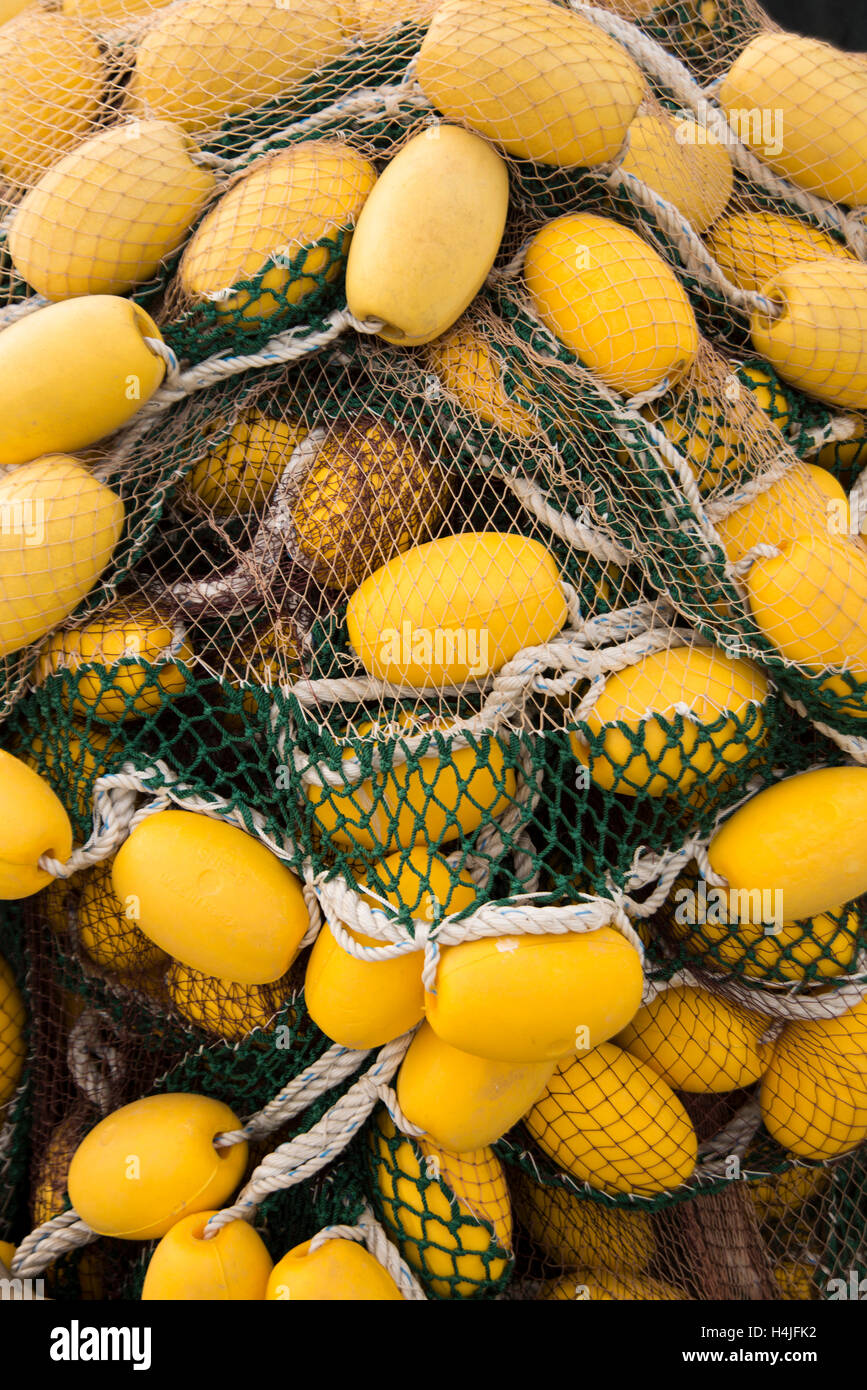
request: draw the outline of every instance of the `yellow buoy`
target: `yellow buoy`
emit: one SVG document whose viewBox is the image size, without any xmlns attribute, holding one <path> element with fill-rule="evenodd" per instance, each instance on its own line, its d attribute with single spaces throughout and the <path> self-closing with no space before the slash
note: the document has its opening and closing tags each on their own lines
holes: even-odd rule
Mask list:
<svg viewBox="0 0 867 1390">
<path fill-rule="evenodd" d="M 346 624 L 351 647 L 369 675 L 396 685 L 428 691 L 481 679 L 497 671 L 524 648 L 544 644 L 565 626 L 568 612 L 555 559 L 539 542 L 519 536 L 487 532 L 460 534 L 415 547 L 374 572 L 354 592 L 347 605 Z"/>
<path fill-rule="evenodd" d="M 768 696 L 768 683 L 760 671 L 742 659 L 732 659 L 713 648 L 681 646 L 640 658 L 635 664 L 608 677 L 603 692 L 585 720 L 591 735 L 605 734 L 601 751 L 592 755 L 584 735 L 570 734 L 570 746 L 577 759 L 587 767 L 594 784 L 625 796 L 679 797 L 699 783 L 714 783 L 753 754 L 766 738 L 761 706 Z M 667 732 L 661 720 L 675 726 L 679 715 L 683 718 L 682 732 Z M 633 737 L 623 732 L 619 725 L 626 724 Z"/>
<path fill-rule="evenodd" d="M 707 855 L 712 869 L 726 880 L 730 889 L 759 891 L 781 899 L 781 920 L 794 921 L 820 914 L 867 891 L 867 841 L 862 833 L 867 810 L 867 767 L 833 767 L 799 773 L 765 788 L 738 807 L 711 839 Z"/>
<path fill-rule="evenodd" d="M 626 1025 L 639 1007 L 643 982 L 641 960 L 634 946 L 615 928 L 603 927 L 593 931 L 552 935 L 485 938 L 443 948 L 435 992 L 426 994 L 425 1009 L 431 1028 L 447 1044 L 477 1056 L 505 1062 L 554 1062 L 603 1043 Z"/>
<path fill-rule="evenodd" d="M 670 268 L 652 248 L 631 230 L 608 218 L 581 212 L 550 221 L 531 239 L 525 255 L 524 274 L 534 312 L 564 346 L 609 387 L 630 397 L 659 385 L 665 379 L 674 384 L 689 369 L 699 350 L 699 331 L 688 297 Z"/>
<path fill-rule="evenodd" d="M 169 810 L 151 815 L 134 829 L 115 857 L 112 876 L 116 896 L 134 912 L 137 924 L 151 941 L 180 962 L 206 974 L 245 985 L 267 984 L 285 974 L 310 923 L 300 881 L 257 839 L 234 826 L 193 812 Z"/>
<path fill-rule="evenodd" d="M 347 302 L 351 312 L 360 320 L 383 321 L 377 333 L 387 341 L 407 347 L 427 343 L 443 334 L 462 315 L 481 288 L 494 263 L 504 231 L 509 199 L 509 181 L 505 163 L 490 145 L 469 132 L 456 126 L 434 125 L 409 141 L 387 166 L 363 207 L 349 253 L 346 283 Z"/>
<path fill-rule="evenodd" d="M 510 1198 L 503 1165 L 490 1147 L 460 1154 L 445 1150 L 428 1139 L 412 1140 L 398 1136 L 390 1116 L 381 1112 L 369 1140 L 374 1164 L 374 1181 L 386 1224 L 393 1232 L 404 1259 L 418 1272 L 432 1292 L 442 1298 L 468 1299 L 483 1293 L 504 1276 L 510 1266 L 513 1228 Z"/>
<path fill-rule="evenodd" d="M 612 161 L 619 152 L 646 88 L 643 74 L 626 51 L 604 31 L 566 8 L 551 5 L 544 0 L 488 0 L 481 6 L 474 0 L 445 0 L 437 8 L 418 57 L 417 78 L 425 95 L 447 119 L 462 121 L 516 157 L 548 165 L 589 167 Z"/>
<path fill-rule="evenodd" d="M 0 787 L 2 791 L 2 809 L 0 839 L 0 900 L 15 900 L 32 896 L 53 881 L 52 875 L 37 866 L 43 855 L 64 862 L 69 858 L 72 848 L 72 828 L 62 804 L 45 779 L 22 761 L 5 751 L 0 751 Z"/>
<path fill-rule="evenodd" d="M 0 1110 L 10 1101 L 14 1094 L 22 1073 L 26 1056 L 24 1033 L 26 1022 L 25 1007 L 10 967 L 4 958 L 0 956 Z"/>
<path fill-rule="evenodd" d="M 305 975 L 305 1002 L 313 1020 L 327 1036 L 346 1047 L 365 1049 L 379 1046 L 416 1026 L 423 1017 L 422 954 L 418 950 L 381 961 L 359 959 L 343 949 L 326 921 L 315 942 Z M 431 921 L 437 916 L 457 913 L 474 903 L 477 891 L 473 881 L 460 879 L 441 856 L 420 845 L 408 853 L 391 854 L 378 868 L 378 875 L 394 885 L 384 896 L 391 908 L 407 910 L 413 918 Z M 360 932 L 349 931 L 349 935 L 365 947 L 381 944 Z M 374 908 L 383 904 L 362 891 L 362 900 Z"/>
<path fill-rule="evenodd" d="M 168 653 L 181 662 L 190 663 L 193 654 L 188 642 L 167 623 L 144 605 L 122 604 L 80 628 L 59 631 L 45 644 L 34 674 L 39 682 L 64 669 L 75 674 L 72 696 L 65 685 L 61 694 L 64 704 L 80 717 L 92 716 L 110 723 L 133 719 L 162 710 L 172 698 L 183 694 L 188 680 L 184 671 Z M 98 669 L 82 674 L 80 669 L 92 663 Z"/>
<path fill-rule="evenodd" d="M 759 1080 L 769 1061 L 770 1051 L 762 1046 L 762 1038 L 770 1026 L 770 1018 L 743 1009 L 698 987 L 676 986 L 667 989 L 639 1009 L 629 1024 L 617 1037 L 617 1043 L 656 1072 L 675 1090 L 701 1094 L 724 1092 L 749 1086 Z"/>
<path fill-rule="evenodd" d="M 40 294 L 51 300 L 94 294 L 124 294 L 154 275 L 163 261 L 178 249 L 216 186 L 212 172 L 193 161 L 198 147 L 177 127 L 165 121 L 144 121 L 115 126 L 89 139 L 47 171 L 15 211 L 7 243 L 16 272 Z"/>
<path fill-rule="evenodd" d="M 192 300 L 214 302 L 218 316 L 231 317 L 243 328 L 258 329 L 263 320 L 280 313 L 286 306 L 299 304 L 318 288 L 319 276 L 332 283 L 342 273 L 352 231 L 377 179 L 374 166 L 350 145 L 325 140 L 306 142 L 259 161 L 230 188 L 200 223 L 186 249 L 178 271 L 182 288 Z M 256 289 L 227 294 L 235 285 L 260 278 Z M 333 251 L 315 244 L 327 238 L 335 242 Z"/>
<path fill-rule="evenodd" d="M 274 1267 L 268 1279 L 266 1299 L 276 1301 L 403 1301 L 403 1296 L 391 1276 L 363 1246 L 351 1240 L 334 1239 L 326 1241 L 311 1253 L 309 1240 L 293 1248 Z"/>
<path fill-rule="evenodd" d="M 337 57 L 349 46 L 337 8 L 330 0 L 293 0 L 290 6 L 278 0 L 189 0 L 181 6 L 170 6 L 150 25 L 137 46 L 135 64 L 128 87 L 128 99 L 133 115 L 172 119 L 194 135 L 218 128 L 226 118 L 242 116 L 279 96 L 289 98 L 311 74 Z"/>
<path fill-rule="evenodd" d="M 136 304 L 115 296 L 85 296 L 46 306 L 5 328 L 0 336 L 0 464 L 17 465 L 54 453 L 73 453 L 97 442 L 127 424 L 162 384 L 166 369 L 164 360 L 147 340 L 162 341 L 160 332 L 148 314 Z"/>
<path fill-rule="evenodd" d="M 524 1121 L 531 1136 L 557 1167 L 607 1193 L 629 1193 L 648 1196 L 674 1189 L 691 1177 L 697 1160 L 697 1136 L 688 1115 L 669 1085 L 649 1066 L 611 1043 L 604 1043 L 586 1055 L 560 1064 L 547 1088 Z"/>
<path fill-rule="evenodd" d="M 300 560 L 320 585 L 344 593 L 353 591 L 376 570 L 419 543 L 448 506 L 448 485 L 440 467 L 398 430 L 383 421 L 360 417 L 329 430 L 298 482 L 291 510 L 295 549 Z"/>
<path fill-rule="evenodd" d="M 247 1142 L 216 1149 L 212 1141 L 218 1133 L 238 1130 L 240 1122 L 226 1104 L 192 1093 L 169 1093 L 147 1097 L 110 1113 L 93 1128 L 75 1150 L 68 1172 L 68 1193 L 78 1215 L 98 1234 L 121 1239 L 146 1240 L 164 1235 L 178 1220 L 191 1214 L 219 1208 L 237 1188 L 247 1162 Z"/>
<path fill-rule="evenodd" d="M 398 1073 L 397 1088 L 398 1103 L 407 1120 L 421 1128 L 438 1144 L 459 1153 L 484 1147 L 501 1138 L 528 1110 L 550 1079 L 554 1066 L 552 1061 L 522 1063 L 504 1062 L 472 1055 L 443 1042 L 426 1021 L 417 1032 Z"/>
<path fill-rule="evenodd" d="M 207 1220 L 217 1212 L 205 1210 L 182 1218 L 165 1233 L 149 1261 L 141 1293 L 141 1301 L 264 1301 L 273 1264 L 263 1240 L 247 1221 L 238 1220 L 222 1225 L 210 1239 L 204 1233 Z"/>
<path fill-rule="evenodd" d="M 106 76 L 99 44 L 83 25 L 73 18 L 32 5 L 4 23 L 0 32 L 0 174 L 11 183 L 27 186 L 33 183 L 63 155 L 88 134 L 100 111 Z"/>
<path fill-rule="evenodd" d="M 0 477 L 0 516 L 11 519 L 0 531 L 0 655 L 7 656 L 35 642 L 70 615 L 82 599 L 87 596 L 111 560 L 124 523 L 124 506 L 119 496 L 69 456 L 63 455 L 48 455 Z"/>
</svg>

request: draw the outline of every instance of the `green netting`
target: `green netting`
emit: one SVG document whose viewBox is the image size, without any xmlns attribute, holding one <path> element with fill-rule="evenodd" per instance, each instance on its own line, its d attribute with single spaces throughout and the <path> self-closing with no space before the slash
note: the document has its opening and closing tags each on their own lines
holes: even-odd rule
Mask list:
<svg viewBox="0 0 867 1390">
<path fill-rule="evenodd" d="M 650 925 L 661 941 L 667 943 L 676 969 L 686 968 L 697 964 L 714 973 L 730 975 L 758 986 L 791 984 L 823 986 L 830 982 L 845 983 L 847 976 L 861 974 L 860 955 L 867 946 L 867 904 L 862 898 L 816 917 L 793 922 L 761 921 L 761 912 L 750 913 L 751 920 L 731 920 L 726 904 L 695 876 L 678 879 L 669 898 Z"/>
<path fill-rule="evenodd" d="M 352 228 L 346 228 L 330 236 L 321 238 L 288 257 L 268 261 L 254 277 L 236 282 L 221 303 L 208 302 L 186 309 L 165 326 L 163 337 L 180 358 L 195 362 L 230 351 L 243 354 L 254 354 L 276 335 L 301 324 L 308 325 L 311 334 L 322 330 L 325 312 L 341 302 L 346 255 Z M 313 287 L 298 298 L 297 281 L 313 281 Z M 285 273 L 285 283 L 275 284 L 274 271 Z"/>
<path fill-rule="evenodd" d="M 444 1154 L 433 1145 L 421 1144 L 398 1133 L 389 1117 L 380 1112 L 371 1120 L 367 1141 L 367 1189 L 375 1212 L 407 1263 L 419 1276 L 429 1299 L 495 1298 L 506 1286 L 512 1271 L 510 1204 L 503 1170 L 491 1150 L 474 1151 L 460 1156 Z"/>
<path fill-rule="evenodd" d="M 279 847 L 293 871 L 390 905 L 392 919 L 412 935 L 421 915 L 430 951 L 438 923 L 470 879 L 477 905 L 566 908 L 595 897 L 629 907 L 645 947 L 647 981 L 660 988 L 689 968 L 723 1021 L 714 1042 L 745 1026 L 737 1001 L 834 1002 L 860 972 L 867 924 L 863 899 L 768 934 L 765 922 L 679 920 L 677 893 L 700 897 L 704 882 L 688 867 L 658 911 L 641 912 L 656 879 L 641 868 L 711 834 L 721 815 L 782 776 L 846 760 L 808 721 L 861 736 L 866 688 L 855 674 L 786 663 L 752 616 L 738 568 L 703 517 L 781 461 L 817 458 L 849 490 L 862 466 L 862 418 L 846 443 L 835 410 L 791 386 L 754 353 L 746 319 L 696 273 L 666 222 L 625 191 L 614 170 L 563 169 L 509 156 L 510 216 L 492 275 L 451 337 L 410 350 L 353 331 L 291 366 L 259 367 L 173 403 L 136 442 L 107 441 L 99 472 L 124 500 L 128 523 L 109 568 L 49 649 L 5 659 L 4 744 L 28 760 L 61 796 L 80 845 L 90 837 L 97 779 L 130 766 L 150 792 L 224 817 Z M 811 1131 L 784 1148 L 761 1129 L 735 1172 L 706 1168 L 651 1195 L 611 1195 L 561 1172 L 541 1138 L 558 1125 L 550 1106 L 490 1150 L 457 1156 L 399 1134 L 382 1110 L 327 1170 L 266 1200 L 256 1221 L 275 1259 L 325 1225 L 356 1221 L 367 1198 L 432 1298 L 570 1297 L 582 1278 L 592 1297 L 828 1297 L 828 1281 L 860 1273 L 864 1153 L 839 1158 L 864 1132 L 855 1067 L 827 1063 L 854 1040 L 828 1019 L 775 1031 L 769 1015 L 725 1089 L 672 1090 L 690 1134 L 710 1151 L 755 1097 L 758 1049 L 770 1070 L 790 1040 L 805 1113 L 795 1115 L 780 1077 L 760 1106 L 775 1134 L 810 1119 L 809 1086 L 817 1085 Z M 69 1155 L 106 1107 L 155 1091 L 203 1091 L 249 1116 L 330 1047 L 307 1011 L 303 952 L 283 978 L 253 993 L 170 960 L 117 912 L 109 860 L 40 896 L 25 931 L 13 911 L 0 932 L 0 950 L 27 979 L 34 1014 L 32 1060 L 6 1163 L 12 1204 L 0 1217 L 15 1234 L 63 1209 Z M 525 643 L 513 688 L 440 682 L 398 691 L 368 676 L 355 650 L 347 604 L 371 571 L 426 541 L 490 531 L 544 546 L 569 599 L 562 629 Z M 637 230 L 678 274 L 706 340 L 687 379 L 629 400 L 601 383 L 534 318 L 518 265 L 529 237 L 554 216 L 593 210 Z M 362 12 L 345 22 L 343 51 L 266 103 L 254 83 L 228 119 L 190 119 L 223 190 L 261 158 L 315 137 L 342 141 L 383 164 L 437 116 L 408 85 L 389 101 L 369 90 L 408 82 L 425 28 L 410 23 L 365 43 L 351 39 Z M 288 258 L 270 255 L 252 276 L 202 305 L 184 300 L 174 255 L 137 288 L 181 363 L 261 352 L 276 332 L 321 333 L 330 309 L 344 309 L 348 225 Z M 706 690 L 604 720 L 593 707 L 644 657 L 616 655 L 631 638 L 758 663 L 773 684 L 730 708 Z M 685 2 L 652 6 L 611 4 L 684 61 L 708 93 L 765 18 L 750 3 Z M 106 1241 L 57 1262 L 51 1296 L 138 1297 L 151 1248 Z M 738 171 L 729 209 L 785 213 L 812 230 L 826 227 L 790 189 L 776 196 Z M 251 1163 L 289 1136 L 309 1129 L 351 1082 L 341 1083 L 251 1153 Z M 163 636 L 142 652 L 117 639 L 135 606 Z M 140 34 L 130 33 L 110 78 L 111 98 L 126 120 L 124 86 Z M 3 236 L 0 276 L 10 306 L 28 295 Z M 658 74 L 648 80 L 645 113 L 680 109 Z M 312 253 L 318 253 L 314 292 L 295 302 Z M 826 1144 L 835 1161 L 815 1168 L 794 1163 Z M 693 471 L 678 478 L 660 434 Z M 433 895 L 433 859 L 433 852 L 447 888 Z M 21 1218 L 25 1162 L 32 1208 Z"/>
<path fill-rule="evenodd" d="M 278 99 L 240 117 L 227 119 L 220 131 L 208 136 L 203 146 L 209 151 L 230 158 L 246 157 L 254 144 L 258 151 L 268 152 L 284 147 L 287 142 L 283 132 L 310 117 L 318 115 L 332 106 L 338 107 L 328 121 L 316 120 L 315 133 L 339 131 L 353 124 L 352 97 L 360 90 L 399 83 L 419 47 L 423 31 L 408 23 L 362 47 L 351 49 L 343 56 L 321 68 L 299 84 L 288 99 Z M 364 121 L 364 138 L 389 140 L 395 124 L 386 116 L 375 114 L 372 121 Z M 294 130 L 289 139 L 298 138 Z"/>
<path fill-rule="evenodd" d="M 592 386 L 583 382 L 581 451 L 574 465 L 593 501 L 594 516 L 602 519 L 607 532 L 628 550 L 641 537 L 640 566 L 652 587 L 668 596 L 704 636 L 734 653 L 743 652 L 765 664 L 782 690 L 799 702 L 808 718 L 821 720 L 848 734 L 860 735 L 865 685 L 856 673 L 842 670 L 813 675 L 784 660 L 760 630 L 726 572 L 726 553 L 702 533 L 694 510 L 670 469 L 665 466 L 638 419 L 631 419 L 629 450 L 619 447 L 623 427 L 617 428 L 617 406 Z M 525 371 L 531 367 L 530 350 L 550 357 L 552 342 L 513 297 L 501 292 L 498 306 L 515 333 L 507 355 L 512 372 L 521 360 L 521 343 L 526 345 L 522 365 Z M 515 378 L 508 369 L 502 378 L 506 392 L 515 402 L 525 399 L 514 390 Z M 594 442 L 603 451 L 604 470 L 594 470 L 589 462 Z M 556 347 L 556 359 L 563 363 L 578 362 L 565 348 Z M 575 513 L 575 500 L 566 493 L 562 504 L 567 514 Z M 560 397 L 562 411 L 574 397 L 567 388 Z M 701 437 L 701 457 L 715 442 Z M 549 370 L 548 385 L 554 397 L 555 372 Z M 738 459 L 726 456 L 726 469 L 737 468 Z M 732 474 L 724 469 L 720 480 L 724 486 Z M 567 455 L 576 442 L 574 438 L 562 450 Z M 691 407 L 700 412 L 707 409 L 707 402 Z M 715 491 L 719 485 L 716 472 L 712 473 Z M 686 433 L 681 417 L 678 433 Z"/>
</svg>

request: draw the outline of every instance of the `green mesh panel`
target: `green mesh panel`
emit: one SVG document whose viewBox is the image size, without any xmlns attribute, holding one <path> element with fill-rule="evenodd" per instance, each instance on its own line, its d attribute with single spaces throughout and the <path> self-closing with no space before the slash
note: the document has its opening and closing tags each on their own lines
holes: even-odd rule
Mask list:
<svg viewBox="0 0 867 1390">
<path fill-rule="evenodd" d="M 184 311 L 164 328 L 163 336 L 180 358 L 195 362 L 227 352 L 243 355 L 257 352 L 275 335 L 302 324 L 308 325 L 311 333 L 322 330 L 324 312 L 340 303 L 351 228 L 346 228 L 301 249 L 294 256 L 278 261 L 268 260 L 254 277 L 240 281 L 231 287 L 232 294 L 222 303 L 205 302 Z M 299 284 L 305 282 L 304 291 L 299 298 Z"/>
<path fill-rule="evenodd" d="M 421 1147 L 416 1141 L 396 1133 L 392 1124 L 378 1115 L 371 1120 L 366 1137 L 367 1188 L 376 1216 L 420 1280 L 429 1299 L 494 1298 L 507 1285 L 512 1269 L 509 1204 L 499 1163 L 490 1150 L 464 1155 L 459 1169 L 463 1180 L 458 1198 L 445 1163 L 440 1163 L 435 1149 Z"/>
<path fill-rule="evenodd" d="M 724 573 L 725 554 L 704 540 L 691 508 L 672 475 L 651 453 L 640 423 L 632 427 L 633 442 L 626 452 L 613 428 L 612 405 L 602 397 L 588 399 L 581 416 L 585 451 L 592 445 L 595 430 L 604 460 L 604 474 L 588 477 L 585 464 L 582 479 L 595 495 L 596 511 L 605 517 L 607 531 L 626 546 L 640 532 L 644 547 L 640 565 L 651 587 L 669 596 L 679 610 L 688 612 L 698 631 L 718 645 L 747 651 L 765 666 L 782 691 L 800 703 L 807 718 L 821 720 L 847 734 L 862 734 L 859 712 L 867 695 L 867 685 L 854 674 L 843 671 L 812 676 L 787 665 L 755 625 Z M 548 354 L 552 348 L 517 303 L 501 293 L 498 305 L 519 339 Z M 629 501 L 620 514 L 608 511 L 612 492 Z M 563 362 L 577 360 L 564 348 L 558 348 L 557 357 Z M 514 380 L 507 371 L 503 379 L 507 393 L 512 397 Z M 568 495 L 563 499 L 567 512 L 575 505 Z M 640 469 L 640 487 L 635 484 L 636 466 Z M 665 516 L 665 529 L 659 527 L 660 514 Z"/>
</svg>

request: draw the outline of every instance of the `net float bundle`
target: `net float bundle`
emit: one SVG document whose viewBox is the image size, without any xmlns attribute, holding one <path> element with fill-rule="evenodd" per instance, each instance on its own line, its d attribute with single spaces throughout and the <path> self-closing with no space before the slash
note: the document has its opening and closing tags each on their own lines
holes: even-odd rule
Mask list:
<svg viewBox="0 0 867 1390">
<path fill-rule="evenodd" d="M 0 14 L 0 1258 L 12 1278 L 44 1278 L 46 1296 L 59 1300 L 834 1300 L 863 1269 L 867 1171 L 867 286 L 867 63 L 779 27 L 749 1 L 345 0 L 66 0 L 52 8 L 9 0 Z"/>
</svg>

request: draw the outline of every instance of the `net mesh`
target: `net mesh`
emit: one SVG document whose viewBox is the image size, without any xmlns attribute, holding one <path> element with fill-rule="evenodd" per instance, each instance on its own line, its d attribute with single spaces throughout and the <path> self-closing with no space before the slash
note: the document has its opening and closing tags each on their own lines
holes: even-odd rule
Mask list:
<svg viewBox="0 0 867 1390">
<path fill-rule="evenodd" d="M 0 887 L 38 869 L 0 923 L 0 1238 L 14 1244 L 69 1210 L 68 1167 L 101 1118 L 143 1097 L 185 1092 L 223 1101 L 250 1131 L 242 1191 L 274 1262 L 327 1227 L 357 1226 L 399 1287 L 433 1298 L 796 1299 L 850 1297 L 864 1274 L 866 868 L 864 864 L 867 350 L 864 341 L 867 68 L 863 59 L 781 31 L 751 2 L 586 5 L 558 0 L 292 0 L 66 0 L 59 10 L 27 5 L 0 26 L 0 636 L 2 745 L 55 792 L 80 852 L 58 878 L 58 848 L 27 823 L 0 855 Z M 155 1245 L 105 1236 L 45 1261 L 52 1297 L 138 1298 Z M 35 785 L 7 763 L 10 816 Z M 146 842 L 174 853 L 173 880 Z"/>
</svg>

